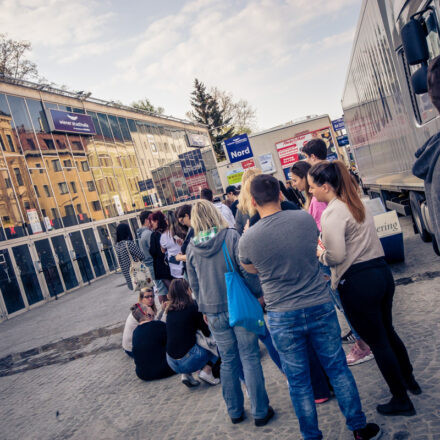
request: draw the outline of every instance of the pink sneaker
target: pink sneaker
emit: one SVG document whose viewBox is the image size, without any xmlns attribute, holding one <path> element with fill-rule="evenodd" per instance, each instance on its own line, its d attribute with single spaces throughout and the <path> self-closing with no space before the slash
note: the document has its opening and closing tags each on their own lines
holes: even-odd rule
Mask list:
<svg viewBox="0 0 440 440">
<path fill-rule="evenodd" d="M 368 361 L 373 359 L 375 357 L 374 356 L 370 349 L 363 350 L 359 347 L 357 343 L 355 343 L 353 347 L 349 353 L 346 357 L 347 363 L 350 366 L 352 366 L 360 364 Z"/>
</svg>

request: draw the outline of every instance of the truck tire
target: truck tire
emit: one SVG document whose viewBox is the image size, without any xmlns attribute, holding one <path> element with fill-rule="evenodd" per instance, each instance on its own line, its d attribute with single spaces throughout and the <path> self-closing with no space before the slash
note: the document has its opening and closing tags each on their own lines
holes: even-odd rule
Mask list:
<svg viewBox="0 0 440 440">
<path fill-rule="evenodd" d="M 421 211 L 420 204 L 425 200 L 423 195 L 419 193 L 411 191 L 409 195 L 410 204 L 412 213 L 413 220 L 417 230 L 423 242 L 430 242 L 433 238 L 426 228 Z"/>
</svg>

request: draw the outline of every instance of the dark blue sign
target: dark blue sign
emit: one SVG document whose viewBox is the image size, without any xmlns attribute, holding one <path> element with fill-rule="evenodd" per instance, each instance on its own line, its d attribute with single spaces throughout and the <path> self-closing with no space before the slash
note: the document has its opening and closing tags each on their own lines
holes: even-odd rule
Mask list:
<svg viewBox="0 0 440 440">
<path fill-rule="evenodd" d="M 227 152 L 231 163 L 242 161 L 249 158 L 253 157 L 253 155 L 247 134 L 243 134 L 226 140 L 224 141 Z"/>
<path fill-rule="evenodd" d="M 345 129 L 345 125 L 343 117 L 332 121 L 333 128 L 336 132 L 337 131 Z"/>
<path fill-rule="evenodd" d="M 339 147 L 341 147 L 345 146 L 349 144 L 349 140 L 347 135 L 343 135 L 345 136 L 339 136 L 338 135 L 337 140 Z"/>
<path fill-rule="evenodd" d="M 48 120 L 51 131 L 57 131 L 87 135 L 95 135 L 96 131 L 91 117 L 88 115 L 51 109 L 47 112 Z"/>
<path fill-rule="evenodd" d="M 201 150 L 194 150 L 178 155 L 178 156 L 184 176 L 189 177 L 202 173 L 206 173 L 206 170 L 204 162 L 202 158 Z"/>
<path fill-rule="evenodd" d="M 286 167 L 288 168 L 283 168 L 283 170 L 286 181 L 290 180 L 290 167 Z"/>
</svg>

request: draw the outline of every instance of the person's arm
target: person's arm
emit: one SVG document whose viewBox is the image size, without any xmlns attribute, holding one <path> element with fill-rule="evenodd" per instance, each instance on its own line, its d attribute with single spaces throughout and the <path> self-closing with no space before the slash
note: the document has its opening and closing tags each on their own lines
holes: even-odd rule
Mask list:
<svg viewBox="0 0 440 440">
<path fill-rule="evenodd" d="M 229 207 L 223 204 L 222 205 L 222 213 L 228 224 L 230 228 L 235 228 L 235 219 Z"/>
<path fill-rule="evenodd" d="M 242 267 L 246 270 L 245 271 L 251 274 L 258 274 L 258 271 L 253 264 L 249 264 L 241 263 Z"/>
<path fill-rule="evenodd" d="M 152 254 L 150 254 L 149 238 L 150 238 L 148 233 L 144 232 L 145 233 L 142 233 L 139 243 L 140 248 L 143 253 L 145 257 L 149 257 L 147 256 Z"/>
<path fill-rule="evenodd" d="M 204 336 L 208 337 L 212 334 L 211 333 L 208 326 L 205 321 L 204 318 L 203 314 L 197 310 L 195 310 L 194 316 L 195 322 L 196 320 L 197 329 L 200 329 L 204 335 Z"/>
<path fill-rule="evenodd" d="M 146 258 L 145 257 L 143 253 L 139 248 L 136 243 L 135 243 L 132 241 L 129 246 L 129 250 L 133 258 L 139 260 L 137 261 L 142 261 Z"/>
<path fill-rule="evenodd" d="M 321 240 L 325 248 L 319 259 L 322 263 L 328 266 L 335 266 L 340 264 L 345 260 L 346 256 L 345 232 L 347 220 L 346 215 L 338 215 L 338 211 L 334 211 L 326 215 L 322 216 L 322 229 Z"/>
<path fill-rule="evenodd" d="M 199 295 L 199 283 L 197 273 L 194 266 L 194 258 L 192 255 L 192 245 L 189 245 L 187 251 L 187 262 L 186 267 L 188 278 L 189 283 L 191 287 L 194 297 L 198 303 Z"/>
</svg>

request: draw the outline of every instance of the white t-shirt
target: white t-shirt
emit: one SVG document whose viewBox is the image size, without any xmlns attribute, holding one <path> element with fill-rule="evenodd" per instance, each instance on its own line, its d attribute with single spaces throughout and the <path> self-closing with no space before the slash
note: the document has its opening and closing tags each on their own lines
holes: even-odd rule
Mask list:
<svg viewBox="0 0 440 440">
<path fill-rule="evenodd" d="M 171 236 L 169 231 L 165 231 L 167 232 L 162 233 L 160 240 L 160 244 L 162 248 L 166 250 L 166 254 L 169 260 L 171 256 L 175 256 L 181 252 L 181 246 L 177 244 Z M 183 266 L 182 261 L 178 264 L 171 263 L 169 262 L 170 271 L 173 278 L 182 278 L 183 276 L 182 272 Z"/>
<path fill-rule="evenodd" d="M 228 224 L 229 228 L 235 228 L 235 219 L 233 214 L 230 208 L 224 204 L 220 202 L 214 203 L 214 205 L 217 208 Z"/>
<path fill-rule="evenodd" d="M 138 326 L 138 322 L 133 316 L 131 312 L 130 313 L 126 320 L 122 338 L 122 346 L 124 350 L 131 352 L 132 350 L 132 341 L 133 333 L 137 326 Z"/>
</svg>

